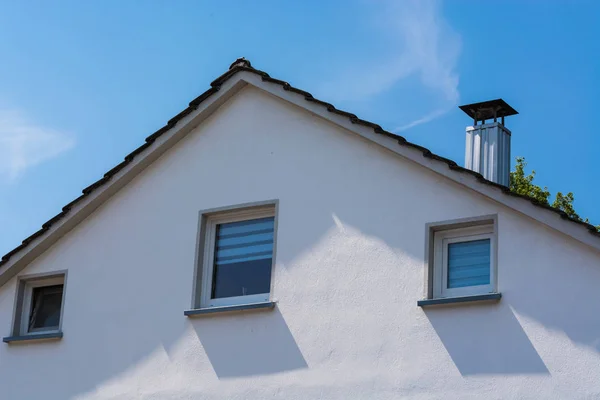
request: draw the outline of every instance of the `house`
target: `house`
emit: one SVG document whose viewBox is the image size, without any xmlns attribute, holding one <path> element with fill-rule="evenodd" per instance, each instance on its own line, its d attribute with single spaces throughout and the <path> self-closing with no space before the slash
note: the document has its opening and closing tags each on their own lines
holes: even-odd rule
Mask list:
<svg viewBox="0 0 600 400">
<path fill-rule="evenodd" d="M 0 399 L 11 399 L 599 399 L 600 390 L 600 238 L 597 232 L 557 211 L 507 190 L 511 135 L 503 120 L 515 111 L 501 100 L 463 108 L 476 122 L 468 130 L 465 168 L 253 68 L 248 60 L 239 59 L 200 96 L 58 214 L 0 261 L 0 330 L 4 338 L 0 350 Z"/>
</svg>

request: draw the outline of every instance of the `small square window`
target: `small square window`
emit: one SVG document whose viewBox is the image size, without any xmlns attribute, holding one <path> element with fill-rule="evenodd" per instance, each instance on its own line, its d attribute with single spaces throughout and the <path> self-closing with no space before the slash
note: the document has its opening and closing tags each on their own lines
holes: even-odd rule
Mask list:
<svg viewBox="0 0 600 400">
<path fill-rule="evenodd" d="M 201 308 L 247 304 L 269 301 L 275 241 L 275 213 L 274 206 L 240 209 L 205 215 L 204 234 L 201 245 L 203 257 L 201 279 L 200 304 L 195 304 Z"/>
<path fill-rule="evenodd" d="M 433 274 L 433 298 L 445 298 L 495 293 L 496 270 L 495 263 L 495 238 L 493 225 L 484 225 L 455 229 L 445 229 L 434 233 Z"/>
<path fill-rule="evenodd" d="M 32 335 L 46 333 L 60 332 L 61 328 L 64 303 L 65 273 L 58 273 L 49 275 L 20 277 L 19 283 L 16 308 L 17 306 L 16 318 L 13 330 L 13 335 L 17 336 Z"/>
</svg>

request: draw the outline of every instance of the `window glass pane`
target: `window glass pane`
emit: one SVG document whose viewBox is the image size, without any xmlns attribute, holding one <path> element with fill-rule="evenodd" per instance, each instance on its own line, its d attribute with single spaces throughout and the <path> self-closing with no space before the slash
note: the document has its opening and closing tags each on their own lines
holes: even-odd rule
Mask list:
<svg viewBox="0 0 600 400">
<path fill-rule="evenodd" d="M 217 225 L 213 277 L 212 298 L 221 298 L 256 294 L 269 293 L 270 289 L 274 231 L 274 217 L 258 219 Z"/>
<path fill-rule="evenodd" d="M 57 329 L 59 325 L 61 307 L 63 291 L 63 285 L 56 285 L 52 286 L 33 288 L 30 316 L 29 325 L 29 331 L 36 330 L 53 329 Z"/>
<path fill-rule="evenodd" d="M 455 288 L 471 286 L 485 285 L 490 283 L 490 239 L 480 240 L 448 244 L 448 277 L 447 288 Z"/>
</svg>

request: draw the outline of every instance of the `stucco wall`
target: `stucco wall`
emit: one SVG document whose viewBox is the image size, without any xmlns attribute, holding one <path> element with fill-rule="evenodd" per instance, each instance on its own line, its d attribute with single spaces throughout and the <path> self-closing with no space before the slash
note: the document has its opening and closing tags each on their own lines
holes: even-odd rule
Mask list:
<svg viewBox="0 0 600 400">
<path fill-rule="evenodd" d="M 472 399 L 493 398 L 600 399 L 600 254 L 560 234 L 442 178 L 334 126 L 248 87 L 21 273 L 69 269 L 63 324 L 64 338 L 57 342 L 0 346 L 0 399 L 289 399 Z M 182 312 L 190 307 L 199 210 L 270 199 L 280 200 L 277 258 L 273 296 L 278 302 L 275 311 L 224 315 L 190 320 Z M 500 303 L 424 310 L 415 305 L 424 293 L 425 223 L 497 213 L 499 218 L 499 289 L 504 294 Z M 9 335 L 16 279 L 0 289 L 0 334 Z"/>
</svg>

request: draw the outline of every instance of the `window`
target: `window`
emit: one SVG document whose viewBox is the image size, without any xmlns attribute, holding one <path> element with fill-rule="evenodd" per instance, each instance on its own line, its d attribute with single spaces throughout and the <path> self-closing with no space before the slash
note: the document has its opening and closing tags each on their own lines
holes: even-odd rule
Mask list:
<svg viewBox="0 0 600 400">
<path fill-rule="evenodd" d="M 66 273 L 62 272 L 48 275 L 28 276 L 20 277 L 17 296 L 17 307 L 16 318 L 13 330 L 13 336 L 21 336 L 52 333 L 60 332 L 61 328 L 64 299 L 65 278 Z"/>
<path fill-rule="evenodd" d="M 29 309 L 28 328 L 28 332 L 44 331 L 53 330 L 58 330 L 59 326 L 63 292 L 63 284 L 50 286 L 32 288 L 31 303 Z"/>
<path fill-rule="evenodd" d="M 484 225 L 442 230 L 434 232 L 433 273 L 433 298 L 444 298 L 486 294 L 495 292 L 496 284 L 496 245 L 493 223 Z"/>
<path fill-rule="evenodd" d="M 200 304 L 195 306 L 200 308 L 249 304 L 269 301 L 275 244 L 275 205 L 237 209 L 203 215 L 204 225 L 204 233 L 202 241 L 202 263 Z"/>
</svg>

